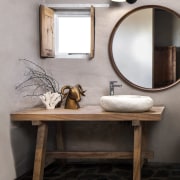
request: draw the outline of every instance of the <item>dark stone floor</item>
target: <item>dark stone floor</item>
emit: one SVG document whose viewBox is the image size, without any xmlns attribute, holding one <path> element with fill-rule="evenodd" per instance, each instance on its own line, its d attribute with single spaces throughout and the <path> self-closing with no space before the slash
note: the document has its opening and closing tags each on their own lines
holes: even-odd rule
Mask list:
<svg viewBox="0 0 180 180">
<path fill-rule="evenodd" d="M 85 163 L 75 163 L 67 164 L 62 166 L 59 162 L 55 162 L 46 168 L 45 167 L 44 180 L 132 180 L 132 165 L 129 163 L 123 163 L 119 164 L 117 163 L 113 164 L 107 163 L 102 164 L 98 163 L 98 164 L 94 163 L 89 164 Z M 144 165 L 142 169 L 142 180 L 180 180 L 180 164 L 166 164 L 154 163 L 151 163 Z M 30 172 L 21 177 L 16 179 L 17 180 L 32 180 L 32 172 Z"/>
</svg>

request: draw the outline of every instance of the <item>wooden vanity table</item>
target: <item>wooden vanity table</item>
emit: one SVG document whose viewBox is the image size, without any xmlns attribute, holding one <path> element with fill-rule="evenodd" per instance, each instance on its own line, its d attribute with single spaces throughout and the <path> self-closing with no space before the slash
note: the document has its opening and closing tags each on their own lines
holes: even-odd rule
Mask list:
<svg viewBox="0 0 180 180">
<path fill-rule="evenodd" d="M 34 108 L 21 111 L 17 112 L 11 114 L 11 121 L 32 122 L 32 125 L 38 126 L 36 147 L 35 154 L 34 167 L 33 176 L 33 180 L 43 180 L 44 166 L 46 157 L 59 158 L 84 158 L 121 159 L 133 159 L 133 180 L 141 180 L 141 166 L 143 158 L 150 158 L 152 155 L 152 153 L 142 151 L 142 122 L 153 122 L 161 120 L 164 107 L 153 107 L 150 111 L 141 113 L 127 113 L 105 112 L 103 111 L 100 106 L 86 106 L 76 110 L 71 110 L 58 108 L 53 110 L 47 110 L 43 108 Z M 104 123 L 107 122 L 120 122 L 127 121 L 132 122 L 132 126 L 134 127 L 134 148 L 132 152 L 57 152 L 46 152 L 46 147 L 48 131 L 48 124 L 51 122 L 55 123 L 64 122 L 69 122 L 90 122 L 95 121 Z M 61 136 L 58 140 L 62 141 Z M 60 134 L 60 132 L 57 133 Z"/>
</svg>

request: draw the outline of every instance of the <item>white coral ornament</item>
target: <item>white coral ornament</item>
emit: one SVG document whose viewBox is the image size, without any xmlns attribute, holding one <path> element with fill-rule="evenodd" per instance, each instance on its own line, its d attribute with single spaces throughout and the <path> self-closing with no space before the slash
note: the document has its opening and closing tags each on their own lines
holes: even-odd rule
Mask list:
<svg viewBox="0 0 180 180">
<path fill-rule="evenodd" d="M 39 96 L 41 100 L 46 107 L 46 109 L 55 109 L 55 107 L 58 103 L 59 102 L 61 101 L 61 95 L 58 93 L 53 93 L 49 91 L 49 92 L 46 93 L 40 96 Z"/>
</svg>

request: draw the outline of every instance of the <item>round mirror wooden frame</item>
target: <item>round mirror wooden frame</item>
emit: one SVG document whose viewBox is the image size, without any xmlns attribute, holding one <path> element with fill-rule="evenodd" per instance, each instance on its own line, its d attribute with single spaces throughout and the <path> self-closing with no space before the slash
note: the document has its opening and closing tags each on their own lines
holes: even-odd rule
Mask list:
<svg viewBox="0 0 180 180">
<path fill-rule="evenodd" d="M 109 53 L 109 56 L 111 64 L 117 75 L 128 84 L 131 86 L 140 90 L 147 91 L 159 91 L 167 89 L 176 85 L 180 82 L 180 79 L 177 79 L 176 81 L 169 85 L 161 87 L 155 88 L 149 88 L 143 87 L 139 85 L 134 83 L 127 78 L 122 74 L 121 69 L 118 68 L 115 61 L 113 53 L 113 42 L 115 34 L 117 30 L 123 21 L 130 15 L 135 12 L 139 10 L 150 8 L 156 8 L 164 10 L 170 13 L 171 13 L 179 18 L 180 18 L 180 14 L 166 7 L 154 5 L 150 5 L 146 6 L 142 6 L 135 9 L 134 9 L 126 14 L 117 22 L 112 31 L 110 36 L 108 49 Z"/>
</svg>

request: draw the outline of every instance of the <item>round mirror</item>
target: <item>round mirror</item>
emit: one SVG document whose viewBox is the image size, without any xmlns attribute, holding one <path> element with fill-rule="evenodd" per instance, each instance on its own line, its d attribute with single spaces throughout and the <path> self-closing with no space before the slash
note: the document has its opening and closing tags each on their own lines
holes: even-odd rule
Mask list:
<svg viewBox="0 0 180 180">
<path fill-rule="evenodd" d="M 135 9 L 124 16 L 118 21 L 113 30 L 110 37 L 109 44 L 109 55 L 112 65 L 118 76 L 124 80 L 129 84 L 139 89 L 153 91 L 166 89 L 175 85 L 180 81 L 180 15 L 173 11 L 167 8 L 160 6 L 144 6 Z"/>
</svg>

